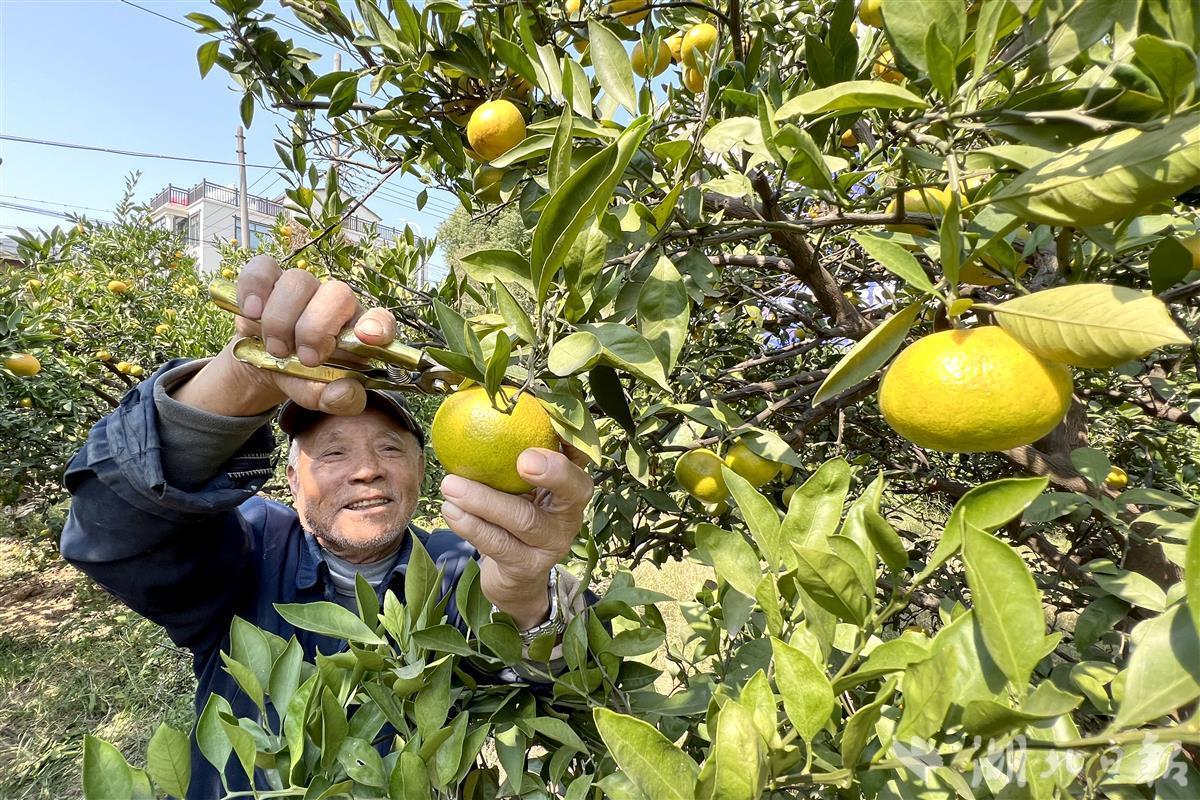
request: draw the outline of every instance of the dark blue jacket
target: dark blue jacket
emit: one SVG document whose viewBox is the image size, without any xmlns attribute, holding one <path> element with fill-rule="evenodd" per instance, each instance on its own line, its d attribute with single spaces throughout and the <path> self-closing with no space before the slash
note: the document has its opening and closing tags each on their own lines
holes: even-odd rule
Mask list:
<svg viewBox="0 0 1200 800">
<path fill-rule="evenodd" d="M 153 384 L 165 371 L 183 362 L 173 361 L 126 394 L 119 407 L 93 427 L 85 444 L 66 467 L 65 484 L 74 499 L 61 539 L 62 556 L 136 612 L 164 627 L 175 644 L 192 650 L 198 685 L 195 704 L 198 716 L 212 692 L 227 698 L 237 716 L 257 718 L 257 709 L 224 669 L 218 653 L 229 650 L 230 625 L 235 615 L 286 639 L 295 634 L 309 661 L 319 652 L 327 655 L 347 649 L 347 642 L 293 628 L 272 608 L 274 603 L 298 603 L 334 599 L 334 588 L 315 538 L 301 528 L 296 513 L 289 507 L 255 495 L 272 473 L 271 457 L 276 444 L 269 424 L 262 426 L 208 484 L 186 491 L 165 482 L 162 466 Z M 453 589 L 468 561 L 478 556 L 473 547 L 449 530 L 428 534 L 412 526 L 437 566 L 444 568 L 443 592 Z M 188 799 L 209 800 L 223 796 L 219 774 L 202 756 L 192 736 L 192 775 Z M 401 599 L 412 539 L 407 535 L 397 565 L 378 593 L 392 589 Z M 233 759 L 225 771 L 231 790 L 248 790 L 247 779 Z M 450 623 L 462 626 L 451 591 L 447 611 Z"/>
</svg>

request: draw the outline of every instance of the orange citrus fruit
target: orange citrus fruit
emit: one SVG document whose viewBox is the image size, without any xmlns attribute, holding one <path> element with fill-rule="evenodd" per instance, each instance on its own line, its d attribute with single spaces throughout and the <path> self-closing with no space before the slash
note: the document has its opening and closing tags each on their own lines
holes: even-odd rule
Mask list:
<svg viewBox="0 0 1200 800">
<path fill-rule="evenodd" d="M 662 73 L 672 61 L 670 46 L 664 41 L 659 42 L 657 56 L 651 64 L 647 62 L 642 42 L 640 41 L 635 44 L 631 54 L 631 65 L 634 72 L 638 75 L 644 77 L 654 77 Z"/>
<path fill-rule="evenodd" d="M 484 484 L 501 491 L 517 494 L 530 491 L 533 487 L 519 475 L 516 466 L 519 455 L 528 448 L 535 447 L 559 450 L 559 440 L 546 411 L 535 397 L 528 393 L 522 393 L 511 415 L 494 408 L 485 388 L 477 385 L 457 392 L 442 402 L 435 415 L 431 430 L 431 441 L 435 454 L 446 471 Z M 513 389 L 503 388 L 497 397 L 497 403 L 504 407 L 515 393 Z"/>
<path fill-rule="evenodd" d="M 719 456 L 711 450 L 701 448 L 686 452 L 675 461 L 674 474 L 677 481 L 690 495 L 705 504 L 718 504 L 726 499 L 729 495 L 721 470 L 723 462 Z"/>
<path fill-rule="evenodd" d="M 978 452 L 1003 450 L 1028 444 L 1046 435 L 1062 420 L 1071 402 L 1073 381 L 1067 366 L 1043 360 L 1024 348 L 1008 333 L 995 325 L 965 330 L 949 330 L 925 336 L 902 351 L 888 370 L 879 389 L 879 404 L 885 420 L 898 434 L 921 447 L 948 452 Z"/>
<path fill-rule="evenodd" d="M 41 365 L 39 360 L 34 356 L 30 354 L 19 354 L 10 355 L 4 359 L 4 366 L 15 375 L 22 377 L 31 377 L 37 375 L 41 370 Z"/>
<path fill-rule="evenodd" d="M 467 135 L 471 148 L 489 162 L 510 150 L 526 137 L 526 126 L 521 113 L 514 104 L 509 101 L 501 99 L 484 103 L 477 107 L 472 113 L 467 125 Z"/>
<path fill-rule="evenodd" d="M 690 28 L 685 34 L 682 42 L 680 56 L 682 63 L 693 68 L 697 68 L 697 55 L 702 53 L 711 58 L 717 39 L 717 29 L 709 23 L 701 23 Z"/>
</svg>

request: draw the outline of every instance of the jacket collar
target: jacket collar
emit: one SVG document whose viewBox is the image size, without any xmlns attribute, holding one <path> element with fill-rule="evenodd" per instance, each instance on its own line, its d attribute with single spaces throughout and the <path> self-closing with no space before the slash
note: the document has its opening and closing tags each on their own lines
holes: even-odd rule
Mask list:
<svg viewBox="0 0 1200 800">
<path fill-rule="evenodd" d="M 302 590 L 311 589 L 319 584 L 323 587 L 328 578 L 328 566 L 324 560 L 324 552 L 313 534 L 302 528 L 302 539 L 299 565 L 296 575 L 296 588 Z M 388 583 L 394 581 L 397 575 L 405 576 L 411 554 L 413 536 L 418 536 L 424 545 L 429 534 L 414 524 L 410 523 L 403 538 L 398 558 L 388 578 Z"/>
</svg>

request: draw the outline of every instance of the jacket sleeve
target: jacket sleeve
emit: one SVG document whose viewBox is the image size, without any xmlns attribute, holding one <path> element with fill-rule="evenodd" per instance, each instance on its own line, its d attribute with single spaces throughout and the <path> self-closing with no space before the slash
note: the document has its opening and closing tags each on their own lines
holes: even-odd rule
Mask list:
<svg viewBox="0 0 1200 800">
<path fill-rule="evenodd" d="M 136 612 L 163 626 L 176 644 L 196 651 L 221 641 L 235 610 L 253 589 L 255 536 L 237 507 L 249 500 L 271 475 L 274 440 L 269 424 L 261 426 L 208 482 L 185 489 L 170 484 L 164 476 L 158 418 L 153 398 L 154 386 L 164 373 L 185 362 L 177 359 L 163 366 L 154 376 L 130 390 L 117 408 L 93 427 L 83 448 L 68 462 L 63 481 L 72 498 L 70 512 L 59 543 L 63 557 Z"/>
</svg>

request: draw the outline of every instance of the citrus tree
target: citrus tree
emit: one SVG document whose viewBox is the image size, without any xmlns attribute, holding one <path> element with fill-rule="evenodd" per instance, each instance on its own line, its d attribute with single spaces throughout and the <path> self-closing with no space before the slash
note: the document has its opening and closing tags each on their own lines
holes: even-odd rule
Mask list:
<svg viewBox="0 0 1200 800">
<path fill-rule="evenodd" d="M 829 2 L 481 3 L 288 0 L 297 21 L 350 56 L 350 68 L 330 73 L 255 0 L 216 0 L 213 15 L 196 13 L 201 74 L 219 64 L 244 91 L 244 123 L 261 103 L 295 113 L 279 154 L 292 175 L 288 196 L 320 238 L 375 189 L 343 197 L 336 169 L 316 170 L 309 144 L 334 137 L 383 183 L 401 173 L 454 193 L 479 220 L 515 207 L 529 238 L 461 256 L 461 268 L 432 290 L 386 282 L 330 244 L 337 272 L 401 313 L 403 334 L 507 408 L 504 382 L 538 398 L 561 437 L 591 458 L 598 488 L 571 565 L 605 592 L 562 636 L 565 670 L 537 688 L 478 680 L 524 654 L 512 625 L 491 618 L 473 573 L 457 589 L 468 635 L 445 623 L 433 567 L 417 548 L 402 597 L 379 604 L 364 586 L 358 617 L 328 605 L 279 609 L 290 621 L 349 639 L 350 651 L 302 665 L 296 645 L 237 622 L 225 664 L 264 715 L 239 720 L 214 696 L 195 730 L 207 760 L 261 776 L 263 796 L 671 798 L 1193 797 L 1198 783 L 1195 704 L 1200 695 L 1200 540 L 1196 511 L 1200 262 L 1195 189 L 1200 182 L 1200 115 L 1196 94 L 1200 14 L 1169 0 L 1108 3 L 1055 0 L 833 0 Z M 186 735 L 163 727 L 139 769 L 98 738 L 87 741 L 84 781 L 93 795 L 183 790 L 188 774 Z M 712 566 L 714 579 L 681 598 L 637 587 L 626 567 L 688 558 Z M 682 644 L 667 637 L 666 609 L 687 620 Z M 554 643 L 544 639 L 523 655 L 545 661 Z"/>
</svg>

